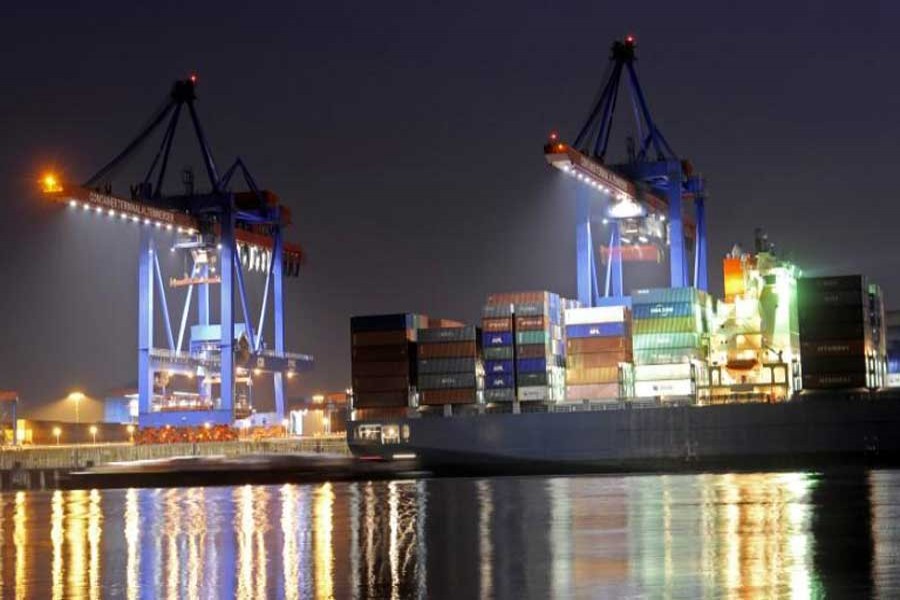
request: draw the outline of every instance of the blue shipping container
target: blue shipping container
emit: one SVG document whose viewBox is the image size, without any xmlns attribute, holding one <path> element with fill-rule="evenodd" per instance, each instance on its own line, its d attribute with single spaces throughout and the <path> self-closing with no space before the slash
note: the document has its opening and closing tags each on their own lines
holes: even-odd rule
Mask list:
<svg viewBox="0 0 900 600">
<path fill-rule="evenodd" d="M 515 384 L 513 375 L 511 374 L 491 375 L 485 377 L 485 385 L 486 389 L 512 388 Z"/>
<path fill-rule="evenodd" d="M 513 344 L 512 332 L 497 332 L 495 333 L 483 333 L 483 343 L 485 347 L 510 346 Z"/>
<path fill-rule="evenodd" d="M 606 337 L 620 337 L 626 335 L 626 330 L 625 323 L 601 323 L 599 324 L 579 324 L 566 326 L 566 334 L 568 338 L 583 338 Z"/>
<path fill-rule="evenodd" d="M 513 373 L 513 360 L 487 360 L 485 363 L 485 374 L 488 375 Z"/>
<path fill-rule="evenodd" d="M 546 371 L 547 367 L 547 361 L 543 358 L 528 358 L 524 359 L 519 359 L 517 367 L 519 372 L 526 373 L 533 373 Z"/>
</svg>

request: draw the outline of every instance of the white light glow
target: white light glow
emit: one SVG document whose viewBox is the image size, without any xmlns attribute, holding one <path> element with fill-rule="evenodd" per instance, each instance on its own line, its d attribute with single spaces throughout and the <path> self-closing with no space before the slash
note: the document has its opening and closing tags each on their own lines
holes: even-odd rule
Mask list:
<svg viewBox="0 0 900 600">
<path fill-rule="evenodd" d="M 116 215 L 116 211 L 112 209 L 111 208 L 108 212 L 109 216 L 113 217 Z"/>
<path fill-rule="evenodd" d="M 615 219 L 620 219 L 638 217 L 644 215 L 644 210 L 642 206 L 630 200 L 624 200 L 612 204 L 608 207 L 607 212 L 608 216 Z"/>
<path fill-rule="evenodd" d="M 69 202 L 69 206 L 74 208 L 75 207 L 77 206 L 77 202 L 74 200 L 70 200 Z"/>
</svg>

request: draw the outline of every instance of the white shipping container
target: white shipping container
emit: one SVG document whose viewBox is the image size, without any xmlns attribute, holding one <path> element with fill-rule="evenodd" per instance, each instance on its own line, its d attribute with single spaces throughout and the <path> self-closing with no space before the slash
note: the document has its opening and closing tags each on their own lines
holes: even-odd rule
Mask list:
<svg viewBox="0 0 900 600">
<path fill-rule="evenodd" d="M 565 325 L 593 324 L 608 323 L 620 323 L 626 321 L 626 308 L 623 306 L 606 306 L 602 307 L 595 307 L 570 309 L 565 311 L 564 319 Z"/>
<path fill-rule="evenodd" d="M 545 386 L 524 386 L 518 388 L 518 397 L 519 401 L 546 401 L 551 399 L 551 391 L 549 387 Z"/>
<path fill-rule="evenodd" d="M 684 380 L 644 381 L 635 381 L 635 396 L 645 398 L 663 396 L 692 396 L 694 393 L 694 387 L 693 382 L 689 379 Z"/>
<path fill-rule="evenodd" d="M 887 373 L 887 387 L 900 387 L 900 373 Z"/>
<path fill-rule="evenodd" d="M 635 366 L 634 371 L 635 381 L 675 380 L 680 379 L 691 379 L 692 375 L 692 363 L 676 363 L 674 364 L 640 365 Z"/>
</svg>

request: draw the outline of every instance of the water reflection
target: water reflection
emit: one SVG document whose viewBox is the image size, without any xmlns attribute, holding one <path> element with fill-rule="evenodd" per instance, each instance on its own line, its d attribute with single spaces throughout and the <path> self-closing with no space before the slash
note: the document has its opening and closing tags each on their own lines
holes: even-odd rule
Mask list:
<svg viewBox="0 0 900 600">
<path fill-rule="evenodd" d="M 0 596 L 70 598 L 128 597 L 204 598 L 230 596 L 242 598 L 607 597 L 735 597 L 896 596 L 900 586 L 900 533 L 894 524 L 899 516 L 900 473 L 856 471 L 826 474 L 758 474 L 546 478 L 449 479 L 261 487 L 0 493 Z"/>
</svg>

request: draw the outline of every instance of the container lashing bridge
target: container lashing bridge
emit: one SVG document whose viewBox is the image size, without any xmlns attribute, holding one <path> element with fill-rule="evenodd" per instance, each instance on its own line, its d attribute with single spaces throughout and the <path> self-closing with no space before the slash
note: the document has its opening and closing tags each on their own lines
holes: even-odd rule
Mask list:
<svg viewBox="0 0 900 600">
<path fill-rule="evenodd" d="M 195 76 L 175 82 L 164 104 L 138 134 L 117 156 L 81 185 L 69 185 L 50 173 L 41 180 L 44 195 L 73 209 L 129 223 L 140 228 L 138 304 L 138 368 L 139 422 L 141 426 L 190 426 L 232 423 L 250 413 L 253 379 L 267 373 L 273 377 L 276 424 L 280 425 L 284 415 L 284 380 L 312 367 L 312 356 L 285 351 L 284 278 L 298 276 L 302 257 L 300 246 L 284 242 L 283 229 L 291 223 L 291 213 L 272 192 L 260 188 L 240 157 L 224 173 L 220 173 L 195 108 Z M 179 120 L 186 112 L 198 143 L 208 185 L 202 192 L 195 189 L 192 170 L 182 171 L 183 194 L 167 194 L 163 190 Z M 129 187 L 128 198 L 114 194 L 113 176 L 162 129 L 162 138 L 142 181 Z M 185 253 L 186 270 L 182 277 L 164 279 L 159 257 L 161 230 L 169 233 L 170 251 Z M 260 313 L 254 325 L 244 276 L 254 271 L 265 276 Z M 172 326 L 165 284 L 172 288 L 187 288 L 177 330 Z M 196 392 L 165 392 L 172 376 L 185 376 L 196 384 Z M 219 323 L 213 322 L 210 306 L 211 286 L 219 285 Z M 166 347 L 154 346 L 156 312 L 161 313 Z M 267 315 L 272 312 L 273 348 L 264 341 Z M 239 299 L 243 322 L 235 322 L 234 293 Z M 232 185 L 242 181 L 244 190 L 232 191 Z M 196 311 L 191 310 L 196 296 Z"/>
<path fill-rule="evenodd" d="M 577 191 L 576 243 L 578 299 L 585 307 L 620 302 L 624 296 L 622 262 L 658 261 L 668 254 L 671 288 L 693 286 L 707 290 L 707 261 L 704 180 L 693 171 L 690 162 L 679 159 L 653 120 L 635 70 L 635 38 L 629 35 L 623 40 L 613 42 L 608 71 L 597 101 L 592 105 L 588 118 L 571 145 L 562 142 L 554 132 L 543 148 L 547 162 L 582 182 Z M 607 164 L 610 137 L 622 78 L 628 81 L 636 137 L 629 140 L 628 161 L 618 164 Z M 592 228 L 592 206 L 599 193 L 609 196 L 603 223 L 609 230 L 609 242 L 600 249 L 606 265 L 604 288 L 599 287 Z M 687 261 L 691 241 L 693 244 L 693 281 L 689 280 Z M 694 219 L 686 213 L 691 201 L 694 207 Z"/>
</svg>

